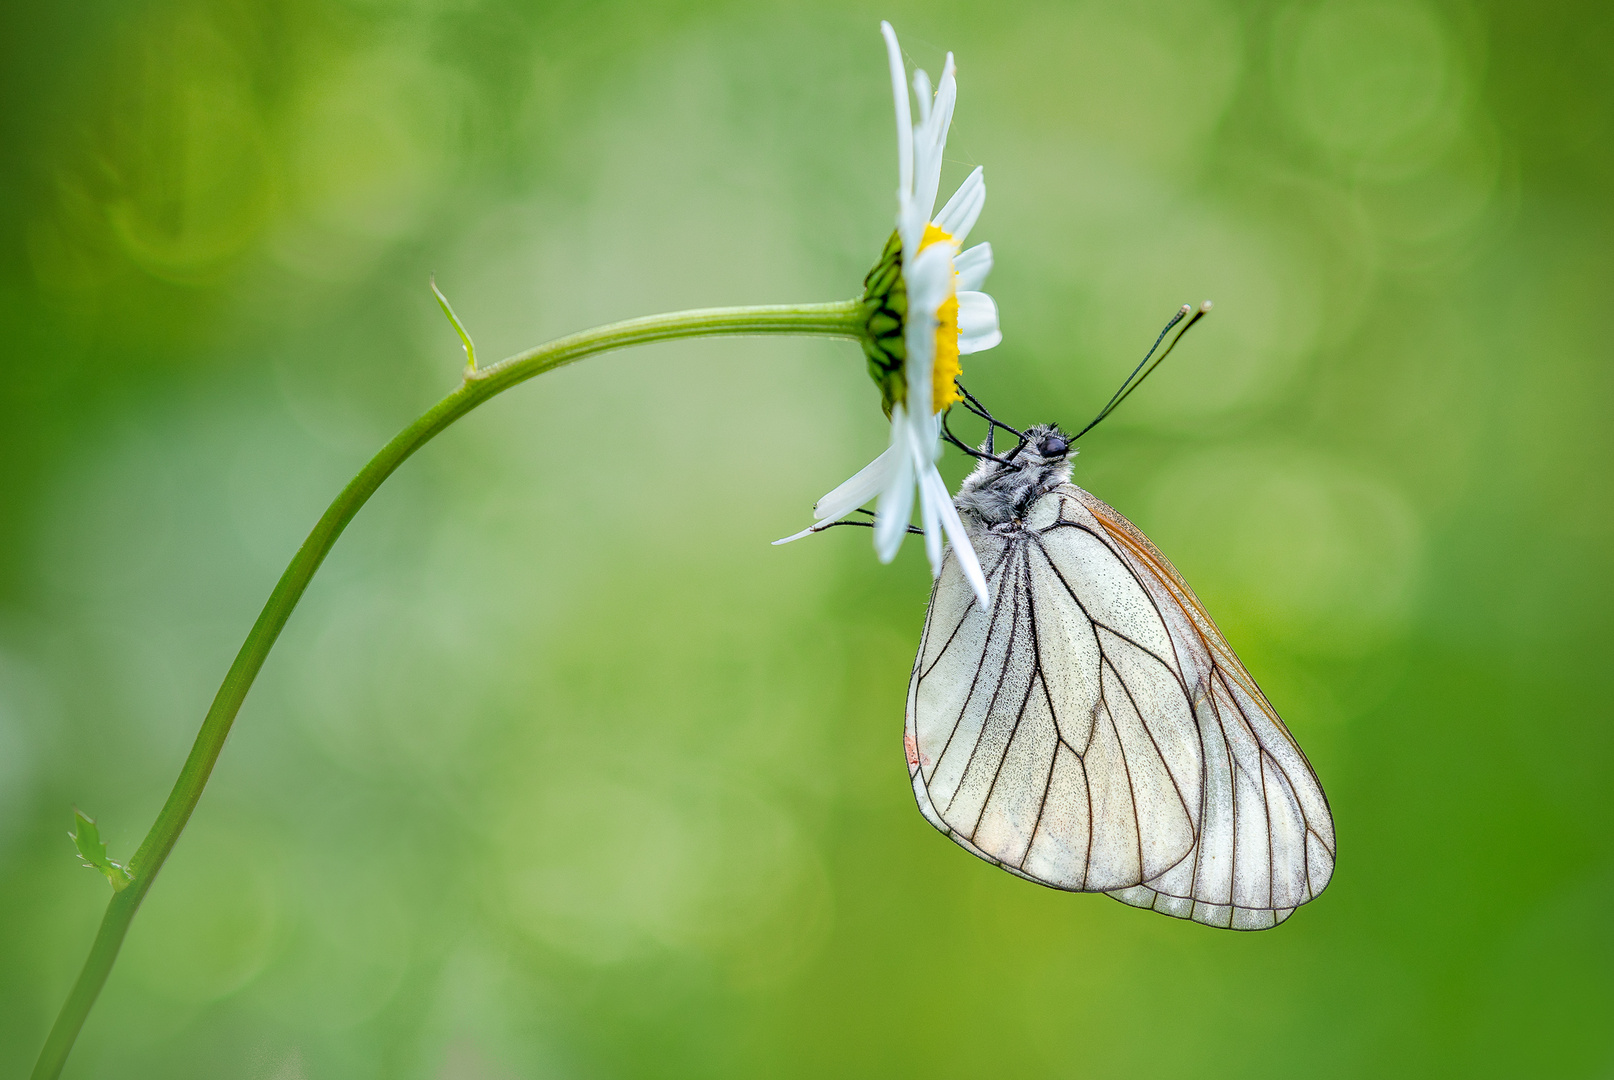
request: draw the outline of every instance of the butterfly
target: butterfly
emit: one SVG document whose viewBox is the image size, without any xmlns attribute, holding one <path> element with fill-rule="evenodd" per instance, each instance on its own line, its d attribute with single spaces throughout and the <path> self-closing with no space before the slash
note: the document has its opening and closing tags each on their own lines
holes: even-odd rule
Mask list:
<svg viewBox="0 0 1614 1080">
<path fill-rule="evenodd" d="M 978 603 L 949 549 L 936 581 L 907 694 L 905 748 L 914 795 L 925 818 L 961 847 L 1019 876 L 1060 890 L 1105 893 L 1125 903 L 1217 927 L 1250 930 L 1274 927 L 1323 891 L 1333 872 L 1337 843 L 1327 798 L 1304 753 L 1171 562 L 1120 513 L 1070 481 L 1072 438 L 1052 425 L 1037 425 L 1004 457 L 992 455 L 990 436 L 954 501 L 990 584 L 991 606 Z"/>
</svg>

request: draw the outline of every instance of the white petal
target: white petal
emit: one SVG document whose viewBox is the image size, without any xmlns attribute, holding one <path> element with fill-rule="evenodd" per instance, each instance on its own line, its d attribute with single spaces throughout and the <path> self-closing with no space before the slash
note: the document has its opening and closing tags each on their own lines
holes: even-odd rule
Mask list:
<svg viewBox="0 0 1614 1080">
<path fill-rule="evenodd" d="M 939 187 L 944 148 L 930 143 L 922 129 L 916 132 L 915 143 L 914 186 L 913 205 L 916 213 L 921 214 L 926 221 L 930 220 Z"/>
<path fill-rule="evenodd" d="M 984 292 L 969 291 L 958 294 L 959 350 L 961 354 L 971 354 L 989 349 L 1000 343 L 1001 339 L 997 308 L 992 297 Z"/>
<path fill-rule="evenodd" d="M 886 487 L 890 477 L 897 465 L 902 447 L 893 445 L 856 474 L 819 500 L 814 509 L 815 520 L 838 519 L 862 506 Z"/>
<path fill-rule="evenodd" d="M 908 447 L 903 446 L 896 458 L 897 463 L 887 484 L 881 492 L 876 508 L 874 535 L 875 550 L 880 561 L 888 563 L 893 560 L 905 536 L 910 519 L 914 492 L 914 470 L 912 454 Z M 894 437 L 906 422 L 898 406 L 893 413 Z"/>
<path fill-rule="evenodd" d="M 899 193 L 911 193 L 913 189 L 913 128 L 902 54 L 894 30 L 886 20 L 881 22 L 881 31 L 886 44 L 895 105 L 899 162 Z"/>
<path fill-rule="evenodd" d="M 952 56 L 949 52 L 942 79 L 937 89 L 934 103 L 924 123 L 915 130 L 914 204 L 930 220 L 939 186 L 947 136 L 956 99 L 956 84 Z"/>
<path fill-rule="evenodd" d="M 983 609 L 990 609 L 990 598 L 987 584 L 976 554 L 955 508 L 950 499 L 946 498 L 947 493 L 939 475 L 932 470 L 933 485 L 940 487 L 942 498 L 938 508 L 947 537 L 960 564 L 960 568 L 971 585 Z"/>
<path fill-rule="evenodd" d="M 915 461 L 919 471 L 919 495 L 922 525 L 926 550 L 934 577 L 939 577 L 943 558 L 943 536 L 939 518 L 940 512 L 934 487 L 929 481 L 931 476 L 940 477 L 933 463 L 923 459 Z M 941 492 L 942 500 L 947 499 L 944 485 Z"/>
<path fill-rule="evenodd" d="M 926 554 L 932 570 L 933 578 L 939 577 L 944 553 L 944 538 L 936 500 L 928 485 L 921 484 L 919 490 L 922 524 Z"/>
<path fill-rule="evenodd" d="M 993 266 L 993 255 L 990 243 L 982 243 L 960 253 L 954 260 L 954 266 L 958 276 L 955 287 L 962 293 L 980 289 Z"/>
<path fill-rule="evenodd" d="M 935 129 L 935 140 L 940 147 L 945 145 L 956 102 L 957 91 L 956 78 L 956 68 L 953 55 L 950 51 L 946 56 L 943 75 L 937 86 L 930 122 Z"/>
<path fill-rule="evenodd" d="M 913 79 L 914 94 L 919 108 L 919 125 L 923 126 L 929 121 L 932 109 L 933 91 L 928 75 L 923 69 L 916 69 Z"/>
<path fill-rule="evenodd" d="M 903 245 L 903 262 L 905 267 L 914 260 L 927 223 L 927 219 L 908 194 L 899 192 L 898 211 L 896 225 Z"/>
<path fill-rule="evenodd" d="M 826 526 L 812 526 L 797 533 L 771 542 L 771 546 L 778 546 L 798 540 L 821 530 L 821 528 Z"/>
<path fill-rule="evenodd" d="M 985 202 L 984 168 L 978 166 L 966 179 L 935 218 L 935 224 L 954 238 L 961 245 L 978 219 Z"/>
<path fill-rule="evenodd" d="M 941 457 L 941 415 L 932 413 L 931 415 L 917 418 L 916 426 L 921 447 L 926 451 L 923 461 L 934 464 Z"/>
<path fill-rule="evenodd" d="M 928 246 L 903 268 L 910 310 L 920 308 L 928 312 L 933 319 L 939 306 L 955 292 L 956 280 L 951 245 L 939 242 Z"/>
<path fill-rule="evenodd" d="M 907 405 L 913 413 L 923 416 L 930 415 L 937 320 L 936 311 L 952 290 L 954 275 L 952 271 L 950 246 L 938 243 L 923 250 L 903 269 L 908 292 L 908 311 L 905 322 Z"/>
</svg>

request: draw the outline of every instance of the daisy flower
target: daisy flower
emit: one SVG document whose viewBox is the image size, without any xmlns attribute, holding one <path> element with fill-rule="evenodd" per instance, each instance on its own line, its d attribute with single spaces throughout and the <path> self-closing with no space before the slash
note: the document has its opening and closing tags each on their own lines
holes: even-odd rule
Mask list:
<svg viewBox="0 0 1614 1080">
<path fill-rule="evenodd" d="M 815 526 L 778 542 L 785 543 L 828 527 L 875 498 L 874 547 L 881 562 L 891 562 L 906 535 L 917 487 L 922 530 L 933 575 L 941 574 L 944 534 L 982 605 L 988 604 L 988 589 L 977 558 L 935 464 L 940 452 L 940 415 L 961 397 L 954 383 L 960 372 L 960 356 L 991 348 L 1001 340 L 995 302 L 980 290 L 993 263 L 990 244 L 962 248 L 985 203 L 983 169 L 976 168 L 938 213 L 934 213 L 946 140 L 956 100 L 955 62 L 950 52 L 934 93 L 926 72 L 916 70 L 912 84 L 920 118 L 914 123 L 901 51 L 893 27 L 882 21 L 895 102 L 899 174 L 897 229 L 865 284 L 864 302 L 869 314 L 863 345 L 891 425 L 889 449 L 814 505 Z"/>
</svg>

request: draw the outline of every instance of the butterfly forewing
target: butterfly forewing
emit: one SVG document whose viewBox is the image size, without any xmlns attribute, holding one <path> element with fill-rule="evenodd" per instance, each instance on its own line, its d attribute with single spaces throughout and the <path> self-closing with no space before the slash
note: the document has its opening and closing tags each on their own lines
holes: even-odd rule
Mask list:
<svg viewBox="0 0 1614 1080">
<path fill-rule="evenodd" d="M 1019 875 L 1067 891 L 1103 891 L 1128 903 L 1218 926 L 1252 930 L 1272 926 L 1323 890 L 1332 871 L 1336 841 L 1325 797 L 1304 756 L 1186 584 L 1148 540 L 1112 508 L 1067 482 L 1030 505 L 1022 528 L 990 530 L 971 522 L 972 539 L 990 573 L 992 609 L 977 605 L 950 551 L 936 585 L 908 696 L 906 748 L 916 798 L 927 819 L 966 849 Z"/>
</svg>

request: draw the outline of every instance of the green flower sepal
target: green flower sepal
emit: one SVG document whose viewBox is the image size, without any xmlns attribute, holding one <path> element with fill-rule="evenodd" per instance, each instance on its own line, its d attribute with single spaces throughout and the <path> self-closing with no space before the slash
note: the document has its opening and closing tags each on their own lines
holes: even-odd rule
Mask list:
<svg viewBox="0 0 1614 1080">
<path fill-rule="evenodd" d="M 883 408 L 888 419 L 895 404 L 906 400 L 906 347 L 904 333 L 908 302 L 906 285 L 902 273 L 902 247 L 900 235 L 894 231 L 884 249 L 880 259 L 866 277 L 863 297 L 864 327 L 861 344 L 867 358 L 869 375 L 881 391 Z"/>
</svg>

